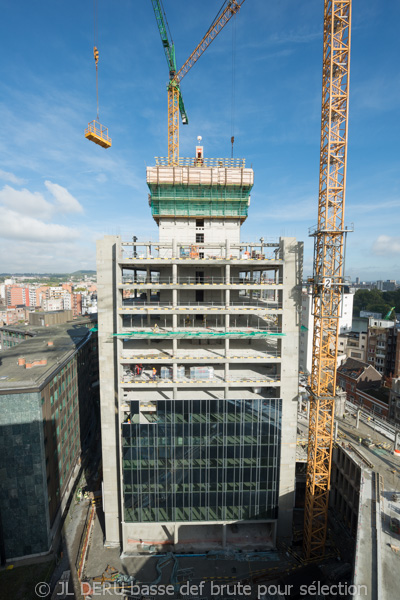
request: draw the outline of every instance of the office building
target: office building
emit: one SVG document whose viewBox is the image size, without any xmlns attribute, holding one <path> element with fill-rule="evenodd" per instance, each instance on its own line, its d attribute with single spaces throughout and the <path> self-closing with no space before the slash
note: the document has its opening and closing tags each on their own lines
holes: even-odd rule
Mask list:
<svg viewBox="0 0 400 600">
<path fill-rule="evenodd" d="M 79 470 L 82 450 L 95 434 L 95 416 L 98 403 L 98 365 L 96 333 L 90 330 L 94 324 L 88 319 L 68 323 L 46 327 L 32 326 L 13 328 L 2 328 L 2 335 L 7 336 L 8 342 L 1 354 L 0 375 L 0 470 L 2 481 L 0 493 L 0 548 L 2 561 L 50 552 L 59 531 L 60 522 Z"/>
<path fill-rule="evenodd" d="M 279 539 L 291 539 L 294 500 L 298 375 L 298 346 L 301 293 L 302 244 L 290 237 L 267 243 L 264 239 L 246 243 L 240 240 L 241 225 L 247 217 L 254 172 L 241 160 L 203 159 L 202 148 L 196 148 L 196 159 L 181 159 L 180 166 L 171 167 L 158 160 L 156 166 L 147 168 L 150 210 L 159 228 L 159 242 L 134 239 L 126 243 L 117 236 L 105 236 L 97 245 L 99 348 L 103 466 L 103 490 L 106 545 L 120 546 L 124 553 L 207 550 L 232 547 L 268 549 Z"/>
</svg>

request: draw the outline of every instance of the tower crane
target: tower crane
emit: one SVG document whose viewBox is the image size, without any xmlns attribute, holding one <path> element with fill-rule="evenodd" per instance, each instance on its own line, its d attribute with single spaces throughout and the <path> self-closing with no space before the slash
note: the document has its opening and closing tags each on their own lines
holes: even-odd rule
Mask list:
<svg viewBox="0 0 400 600">
<path fill-rule="evenodd" d="M 349 71 L 351 27 L 351 0 L 324 0 L 323 71 L 320 161 L 318 213 L 318 224 L 309 234 L 314 237 L 314 272 L 311 280 L 312 290 L 314 322 L 311 379 L 310 388 L 310 410 L 304 529 L 304 549 L 307 559 L 323 555 L 326 539 L 331 467 L 336 386 L 336 374 L 340 309 L 344 283 L 344 247 L 347 230 L 344 225 L 348 119 Z"/>
<path fill-rule="evenodd" d="M 167 87 L 168 93 L 168 165 L 175 166 L 179 165 L 179 117 L 178 113 L 180 112 L 183 124 L 188 124 L 188 118 L 185 109 L 180 90 L 180 82 L 231 18 L 238 12 L 245 0 L 227 0 L 225 7 L 215 19 L 204 36 L 189 57 L 178 71 L 176 67 L 175 52 L 174 44 L 169 39 L 163 15 L 161 0 L 151 0 L 158 26 L 169 69 L 169 82 Z"/>
</svg>

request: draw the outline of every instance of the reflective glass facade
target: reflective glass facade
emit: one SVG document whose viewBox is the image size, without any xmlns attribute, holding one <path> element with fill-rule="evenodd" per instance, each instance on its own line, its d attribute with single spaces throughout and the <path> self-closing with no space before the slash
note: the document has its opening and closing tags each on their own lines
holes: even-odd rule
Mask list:
<svg viewBox="0 0 400 600">
<path fill-rule="evenodd" d="M 131 414 L 128 422 L 122 424 L 123 495 L 124 504 L 124 521 L 130 522 L 208 521 L 250 519 L 277 519 L 282 403 L 280 399 L 235 400 L 210 398 L 199 400 L 157 400 L 150 407 L 139 401 L 131 401 Z"/>
</svg>

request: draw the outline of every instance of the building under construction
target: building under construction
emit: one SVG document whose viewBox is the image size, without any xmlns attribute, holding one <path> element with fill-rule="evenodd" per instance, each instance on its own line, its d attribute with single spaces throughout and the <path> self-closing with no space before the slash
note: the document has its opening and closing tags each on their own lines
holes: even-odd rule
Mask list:
<svg viewBox="0 0 400 600">
<path fill-rule="evenodd" d="M 196 147 L 196 158 L 179 160 L 179 166 L 170 166 L 160 158 L 147 171 L 150 208 L 160 230 L 158 243 L 137 239 L 126 243 L 117 236 L 105 236 L 97 245 L 98 303 L 105 530 L 106 545 L 119 545 L 125 553 L 164 551 L 189 551 L 235 547 L 263 549 L 274 546 L 278 538 L 291 538 L 294 499 L 298 374 L 298 349 L 301 290 L 302 244 L 289 237 L 270 244 L 263 238 L 252 243 L 240 241 L 241 226 L 248 215 L 254 170 L 245 167 L 244 159 L 204 159 L 202 147 Z"/>
</svg>

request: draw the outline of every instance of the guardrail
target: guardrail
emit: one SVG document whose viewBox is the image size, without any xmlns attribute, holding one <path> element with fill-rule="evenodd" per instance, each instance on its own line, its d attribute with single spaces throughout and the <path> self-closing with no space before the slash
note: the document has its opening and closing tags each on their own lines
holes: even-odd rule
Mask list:
<svg viewBox="0 0 400 600">
<path fill-rule="evenodd" d="M 282 279 L 265 278 L 253 279 L 252 280 L 238 277 L 231 277 L 229 278 L 213 276 L 197 277 L 195 276 L 177 277 L 175 281 L 172 277 L 153 279 L 142 278 L 139 280 L 129 276 L 122 276 L 122 285 L 133 284 L 138 286 L 143 285 L 151 285 L 155 287 L 162 285 L 220 285 L 225 284 L 230 285 L 278 285 L 282 284 Z"/>
</svg>

